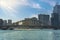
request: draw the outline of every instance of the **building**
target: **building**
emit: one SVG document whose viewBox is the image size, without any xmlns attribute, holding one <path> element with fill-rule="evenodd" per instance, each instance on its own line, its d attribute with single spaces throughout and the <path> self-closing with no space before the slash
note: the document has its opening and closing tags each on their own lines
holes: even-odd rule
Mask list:
<svg viewBox="0 0 60 40">
<path fill-rule="evenodd" d="M 40 24 L 38 20 L 36 20 L 38 19 L 34 17 L 32 18 L 24 18 L 26 19 L 21 21 L 20 20 L 19 25 L 30 26 L 40 26 Z"/>
<path fill-rule="evenodd" d="M 58 4 L 56 4 L 53 9 L 53 13 L 55 13 L 60 14 L 60 5 Z"/>
<path fill-rule="evenodd" d="M 3 26 L 3 19 L 0 19 L 0 27 Z"/>
<path fill-rule="evenodd" d="M 12 25 L 12 20 L 8 20 L 8 24 L 6 25 Z"/>
<path fill-rule="evenodd" d="M 6 26 L 7 24 L 7 20 L 3 20 L 3 26 Z"/>
<path fill-rule="evenodd" d="M 51 22 L 52 26 L 59 26 L 59 15 L 56 13 L 52 13 L 52 15 Z"/>
<path fill-rule="evenodd" d="M 59 26 L 60 22 L 60 5 L 56 4 L 53 9 L 53 11 L 51 21 L 52 26 L 54 26 L 59 27 L 60 25 Z"/>
<path fill-rule="evenodd" d="M 39 13 L 38 18 L 41 23 L 41 26 L 48 26 L 49 24 L 49 17 L 50 19 L 49 15 L 44 14 L 40 14 Z"/>
</svg>

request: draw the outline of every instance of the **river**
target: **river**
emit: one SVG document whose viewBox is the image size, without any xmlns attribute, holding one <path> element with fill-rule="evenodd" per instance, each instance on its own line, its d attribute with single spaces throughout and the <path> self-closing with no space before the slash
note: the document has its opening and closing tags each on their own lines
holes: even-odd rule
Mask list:
<svg viewBox="0 0 60 40">
<path fill-rule="evenodd" d="M 24 30 L 20 29 L 22 30 L 0 30 L 0 40 L 60 40 L 60 30 L 56 30 L 48 29 L 30 29 Z"/>
</svg>

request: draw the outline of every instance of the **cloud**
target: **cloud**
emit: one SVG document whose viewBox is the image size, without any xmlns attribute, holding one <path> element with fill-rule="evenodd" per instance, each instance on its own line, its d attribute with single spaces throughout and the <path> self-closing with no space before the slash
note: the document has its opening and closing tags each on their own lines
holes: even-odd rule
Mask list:
<svg viewBox="0 0 60 40">
<path fill-rule="evenodd" d="M 10 1 L 5 0 L 4 3 L 2 0 L 2 3 L 4 7 L 2 7 L 2 9 L 4 13 L 3 12 L 4 16 L 3 14 L 4 19 L 10 19 L 17 20 L 21 18 L 18 17 L 18 13 L 21 13 L 16 10 L 17 9 L 16 6 L 26 6 L 37 9 L 41 9 L 42 8 L 40 4 L 35 2 L 31 0 L 32 1 L 26 0 L 8 0 Z M 37 17 L 37 18 L 39 17 L 35 14 L 34 14 L 30 16 L 33 17 Z M 5 18 L 5 16 L 6 16 L 6 17 Z"/>
<path fill-rule="evenodd" d="M 27 6 L 38 9 L 42 8 L 39 3 L 37 3 L 27 0 L 18 0 L 18 3 L 16 4 L 23 6 L 21 5 L 26 6 Z"/>
<path fill-rule="evenodd" d="M 16 0 L 18 6 L 19 5 L 28 5 L 28 0 Z"/>
<path fill-rule="evenodd" d="M 29 17 L 34 17 L 38 18 L 38 15 L 37 14 L 33 14 Z"/>
<path fill-rule="evenodd" d="M 42 8 L 38 3 L 34 3 L 30 5 L 32 8 L 41 9 Z"/>
<path fill-rule="evenodd" d="M 39 0 L 46 3 L 47 3 L 52 6 L 53 6 L 57 3 L 53 0 Z"/>
</svg>

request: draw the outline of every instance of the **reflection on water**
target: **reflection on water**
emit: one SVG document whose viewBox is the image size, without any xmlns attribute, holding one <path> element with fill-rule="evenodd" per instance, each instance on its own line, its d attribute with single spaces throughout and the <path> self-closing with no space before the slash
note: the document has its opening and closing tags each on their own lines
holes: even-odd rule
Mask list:
<svg viewBox="0 0 60 40">
<path fill-rule="evenodd" d="M 0 30 L 0 40 L 56 40 L 60 40 L 59 38 L 60 36 L 57 35 L 60 35 L 60 31 L 59 33 L 60 30 L 50 30 L 46 29 L 48 30 L 44 30 L 36 29 L 37 30 L 34 29 L 32 30 L 17 30 L 19 31 L 15 30 Z M 59 39 L 57 39 L 57 38 L 58 38 Z"/>
</svg>

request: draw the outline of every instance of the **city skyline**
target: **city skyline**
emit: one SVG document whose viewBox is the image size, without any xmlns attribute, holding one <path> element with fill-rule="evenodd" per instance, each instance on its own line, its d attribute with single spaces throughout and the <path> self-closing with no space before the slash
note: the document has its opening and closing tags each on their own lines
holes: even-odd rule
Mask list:
<svg viewBox="0 0 60 40">
<path fill-rule="evenodd" d="M 25 18 L 34 17 L 38 17 L 38 14 L 47 14 L 51 15 L 54 5 L 55 7 L 56 2 L 59 2 L 60 3 L 59 1 L 60 1 L 60 0 L 57 1 L 58 0 L 7 0 L 9 1 L 5 0 L 0 0 L 0 18 L 5 20 L 10 19 L 12 19 L 14 21 L 19 21 Z"/>
</svg>

